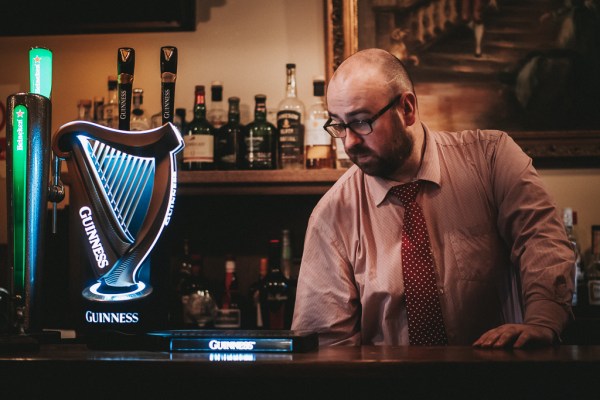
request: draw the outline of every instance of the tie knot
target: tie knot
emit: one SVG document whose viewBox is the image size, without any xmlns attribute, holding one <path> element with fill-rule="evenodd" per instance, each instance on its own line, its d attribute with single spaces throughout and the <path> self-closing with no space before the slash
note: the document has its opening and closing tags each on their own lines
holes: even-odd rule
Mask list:
<svg viewBox="0 0 600 400">
<path fill-rule="evenodd" d="M 420 181 L 414 181 L 409 183 L 401 185 L 396 186 L 391 189 L 392 194 L 398 197 L 401 202 L 405 206 L 415 201 L 418 192 L 420 187 Z"/>
</svg>

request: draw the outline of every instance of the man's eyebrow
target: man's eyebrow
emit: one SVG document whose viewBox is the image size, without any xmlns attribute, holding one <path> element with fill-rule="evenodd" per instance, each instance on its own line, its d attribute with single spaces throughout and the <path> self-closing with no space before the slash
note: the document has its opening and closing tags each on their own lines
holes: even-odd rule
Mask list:
<svg viewBox="0 0 600 400">
<path fill-rule="evenodd" d="M 366 109 L 367 108 L 359 108 L 348 113 L 349 116 L 352 116 L 360 114 L 367 114 L 371 113 L 371 111 Z M 329 114 L 330 118 L 335 119 L 341 120 L 338 115 L 330 112 Z"/>
</svg>

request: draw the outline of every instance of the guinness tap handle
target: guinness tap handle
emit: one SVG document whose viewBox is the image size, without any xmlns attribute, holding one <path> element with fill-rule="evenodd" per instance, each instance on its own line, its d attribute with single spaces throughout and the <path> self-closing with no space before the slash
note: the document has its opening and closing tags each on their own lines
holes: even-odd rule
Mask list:
<svg viewBox="0 0 600 400">
<path fill-rule="evenodd" d="M 135 52 L 134 48 L 124 47 L 118 49 L 117 62 L 118 86 L 118 100 L 119 108 L 118 112 L 119 118 L 119 129 L 127 131 L 130 130 L 131 107 L 132 99 L 132 89 L 134 77 L 135 61 Z"/>
<path fill-rule="evenodd" d="M 161 58 L 160 62 L 161 72 L 161 95 L 162 117 L 162 124 L 173 121 L 175 106 L 174 108 L 175 92 L 175 85 L 177 74 L 178 52 L 176 47 L 170 46 L 165 46 L 161 48 Z"/>
</svg>

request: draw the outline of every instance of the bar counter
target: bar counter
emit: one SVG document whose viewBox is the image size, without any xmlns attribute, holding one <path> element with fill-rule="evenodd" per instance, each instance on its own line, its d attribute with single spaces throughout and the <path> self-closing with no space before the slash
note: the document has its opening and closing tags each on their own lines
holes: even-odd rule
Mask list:
<svg viewBox="0 0 600 400">
<path fill-rule="evenodd" d="M 196 399 L 211 398 L 362 398 L 366 399 L 383 398 L 505 399 L 596 398 L 600 381 L 600 346 L 562 346 L 521 350 L 479 349 L 468 347 L 381 347 L 377 346 L 321 348 L 312 352 L 276 354 L 268 353 L 177 353 L 142 351 L 109 351 L 89 350 L 85 344 L 43 344 L 38 351 L 0 355 L 0 396 L 5 399 L 8 393 L 21 398 L 49 398 L 52 394 L 67 398 L 162 398 L 169 399 L 191 396 Z"/>
</svg>

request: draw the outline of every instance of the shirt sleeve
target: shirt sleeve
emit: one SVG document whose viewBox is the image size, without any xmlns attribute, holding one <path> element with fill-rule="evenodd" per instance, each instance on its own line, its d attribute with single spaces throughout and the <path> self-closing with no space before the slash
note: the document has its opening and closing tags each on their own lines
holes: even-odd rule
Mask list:
<svg viewBox="0 0 600 400">
<path fill-rule="evenodd" d="M 306 330 L 319 332 L 319 345 L 360 345 L 360 302 L 352 268 L 337 238 L 332 234 L 334 230 L 321 221 L 318 215 L 318 211 L 313 211 L 308 224 L 297 289 L 296 301 L 292 325 L 292 330 Z"/>
<path fill-rule="evenodd" d="M 499 139 L 491 160 L 494 194 L 498 208 L 498 225 L 501 235 L 510 247 L 511 260 L 520 273 L 525 323 L 549 327 L 559 337 L 571 315 L 571 305 L 574 283 L 574 265 L 575 255 L 567 238 L 563 224 L 556 206 L 532 164 L 531 160 L 508 135 L 504 134 Z"/>
</svg>

